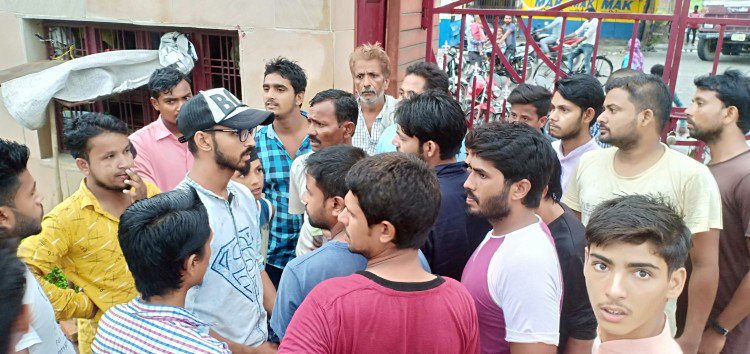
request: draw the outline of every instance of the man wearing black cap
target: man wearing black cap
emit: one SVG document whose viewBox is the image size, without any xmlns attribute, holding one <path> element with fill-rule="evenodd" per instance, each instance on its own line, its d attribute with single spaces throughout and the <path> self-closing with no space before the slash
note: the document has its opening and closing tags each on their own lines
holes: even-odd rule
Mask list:
<svg viewBox="0 0 750 354">
<path fill-rule="evenodd" d="M 259 353 L 276 351 L 267 341 L 267 314 L 272 309 L 275 298 L 275 290 L 263 267 L 263 261 L 260 250 L 260 236 L 258 222 L 258 212 L 254 197 L 247 187 L 231 180 L 232 174 L 250 163 L 250 153 L 256 144 L 250 130 L 261 124 L 271 124 L 274 113 L 250 109 L 223 87 L 201 92 L 183 106 L 178 117 L 178 127 L 183 136 L 179 141 L 186 142 L 195 159 L 193 167 L 178 188 L 195 190 L 208 212 L 210 226 L 214 233 L 211 245 L 211 258 L 202 284 L 193 288 L 188 292 L 184 307 L 196 313 L 202 321 L 215 324 L 211 335 L 228 343 L 232 353 Z"/>
</svg>

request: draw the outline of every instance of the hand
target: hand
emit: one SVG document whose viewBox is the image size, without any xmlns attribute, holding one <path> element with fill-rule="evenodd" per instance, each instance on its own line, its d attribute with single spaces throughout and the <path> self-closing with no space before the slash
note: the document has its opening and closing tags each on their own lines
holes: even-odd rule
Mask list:
<svg viewBox="0 0 750 354">
<path fill-rule="evenodd" d="M 677 342 L 685 354 L 695 354 L 697 353 L 700 342 L 694 338 L 689 339 L 683 334 L 681 337 L 676 339 Z"/>
<path fill-rule="evenodd" d="M 124 189 L 123 192 L 131 197 L 131 204 L 139 200 L 147 197 L 147 190 L 145 182 L 141 178 L 136 172 L 135 170 L 129 168 L 125 170 L 129 177 L 124 182 L 131 187 L 128 189 Z"/>
<path fill-rule="evenodd" d="M 254 348 L 255 349 L 254 353 L 261 354 L 270 354 L 277 353 L 278 349 L 278 344 L 271 342 L 264 342 L 263 344 L 259 346 Z"/>
<path fill-rule="evenodd" d="M 720 353 L 725 345 L 726 337 L 709 328 L 704 331 L 700 345 L 698 351 L 699 354 L 716 354 Z"/>
</svg>

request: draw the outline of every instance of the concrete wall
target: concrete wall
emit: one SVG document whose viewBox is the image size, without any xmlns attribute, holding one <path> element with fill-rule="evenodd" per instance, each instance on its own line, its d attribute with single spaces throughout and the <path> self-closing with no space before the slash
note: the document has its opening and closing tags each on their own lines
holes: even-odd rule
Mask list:
<svg viewBox="0 0 750 354">
<path fill-rule="evenodd" d="M 45 46 L 34 37 L 35 33 L 43 34 L 40 21 L 44 19 L 131 24 L 149 26 L 183 27 L 230 30 L 238 32 L 243 96 L 245 103 L 255 107 L 262 107 L 261 88 L 265 61 L 277 56 L 285 56 L 298 61 L 308 74 L 307 101 L 317 92 L 332 87 L 349 90 L 353 87 L 348 66 L 348 56 L 354 47 L 354 0 L 94 0 L 2 0 L 0 5 L 0 47 L 4 49 L 0 61 L 0 70 L 46 58 Z M 23 142 L 32 150 L 32 157 L 29 166 L 45 199 L 45 208 L 49 209 L 78 188 L 81 176 L 68 154 L 57 155 L 54 128 L 49 125 L 39 131 L 29 131 L 17 124 L 0 102 L 0 138 Z"/>
</svg>

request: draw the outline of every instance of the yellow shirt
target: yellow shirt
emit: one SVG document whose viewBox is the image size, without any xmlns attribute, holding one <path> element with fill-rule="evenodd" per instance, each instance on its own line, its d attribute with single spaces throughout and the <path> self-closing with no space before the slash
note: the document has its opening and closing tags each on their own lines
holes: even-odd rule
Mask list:
<svg viewBox="0 0 750 354">
<path fill-rule="evenodd" d="M 79 321 L 79 348 L 82 353 L 90 352 L 90 346 L 93 341 L 98 321 L 102 314 L 112 306 L 130 301 L 138 294 L 118 242 L 118 219 L 103 209 L 82 179 L 79 189 L 43 217 L 42 224 L 42 233 L 25 239 L 19 247 L 18 254 L 38 280 L 51 302 L 58 320 L 74 318 L 90 318 L 96 310 L 93 321 Z M 69 280 L 80 287 L 83 291 L 77 293 L 71 289 L 62 289 L 43 279 L 55 266 L 59 267 Z M 159 193 L 158 188 L 146 181 L 148 198 Z"/>
</svg>

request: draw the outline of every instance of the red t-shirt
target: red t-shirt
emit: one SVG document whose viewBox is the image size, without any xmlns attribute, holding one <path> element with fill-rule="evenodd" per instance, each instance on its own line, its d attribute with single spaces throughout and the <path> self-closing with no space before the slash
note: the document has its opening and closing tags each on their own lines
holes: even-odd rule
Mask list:
<svg viewBox="0 0 750 354">
<path fill-rule="evenodd" d="M 703 17 L 701 13 L 700 12 L 696 13 L 694 12 L 690 12 L 688 15 L 688 17 L 692 18 L 696 18 Z M 691 28 L 696 28 L 696 29 L 700 26 L 697 24 L 689 24 L 690 29 Z"/>
<path fill-rule="evenodd" d="M 473 300 L 465 288 L 456 280 L 439 277 L 429 282 L 413 283 L 390 282 L 364 270 L 350 276 L 329 279 L 316 286 L 296 311 L 279 349 L 279 353 L 422 353 L 479 353 L 479 346 L 477 315 Z"/>
</svg>

